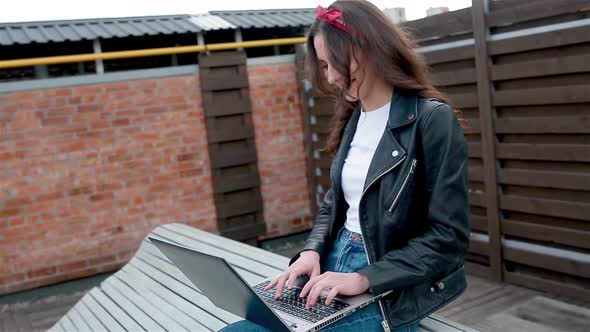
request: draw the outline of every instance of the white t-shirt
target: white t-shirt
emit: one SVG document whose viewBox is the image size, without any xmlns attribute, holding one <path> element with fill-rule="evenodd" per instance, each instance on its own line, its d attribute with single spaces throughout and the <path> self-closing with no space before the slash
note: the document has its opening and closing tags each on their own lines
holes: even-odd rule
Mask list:
<svg viewBox="0 0 590 332">
<path fill-rule="evenodd" d="M 349 206 L 346 217 L 345 226 L 349 231 L 361 233 L 359 218 L 359 204 L 365 181 L 369 167 L 378 144 L 383 134 L 388 120 L 391 103 L 387 104 L 373 111 L 367 112 L 361 111 L 355 134 L 350 145 L 350 149 L 344 163 L 341 176 L 342 187 L 345 199 Z"/>
</svg>

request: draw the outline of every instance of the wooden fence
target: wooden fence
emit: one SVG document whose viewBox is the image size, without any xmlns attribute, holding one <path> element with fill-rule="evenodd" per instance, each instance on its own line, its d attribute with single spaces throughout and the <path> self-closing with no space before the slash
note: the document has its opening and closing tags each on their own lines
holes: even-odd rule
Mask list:
<svg viewBox="0 0 590 332">
<path fill-rule="evenodd" d="M 590 1 L 563 0 L 503 1 L 474 0 L 472 7 L 406 23 L 404 27 L 413 33 L 421 45 L 419 50 L 426 58 L 438 87 L 448 95 L 469 122 L 466 137 L 469 147 L 469 169 L 472 234 L 466 267 L 473 273 L 517 284 L 580 298 L 590 299 L 590 17 Z M 310 158 L 312 191 L 318 201 L 329 186 L 329 158 L 319 151 L 325 142 L 332 112 L 332 103 L 309 87 L 309 83 L 302 83 L 305 99 L 303 103 Z"/>
<path fill-rule="evenodd" d="M 199 58 L 203 104 L 205 110 L 207 134 L 218 227 L 220 234 L 227 237 L 256 244 L 256 237 L 265 234 L 266 228 L 263 218 L 262 197 L 261 197 L 254 129 L 250 101 L 248 75 L 246 68 L 246 54 L 242 51 L 200 54 Z"/>
</svg>

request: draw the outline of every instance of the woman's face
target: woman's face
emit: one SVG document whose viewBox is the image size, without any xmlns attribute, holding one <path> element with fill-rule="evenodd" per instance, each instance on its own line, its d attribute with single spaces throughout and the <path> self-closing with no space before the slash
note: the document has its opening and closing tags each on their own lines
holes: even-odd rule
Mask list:
<svg viewBox="0 0 590 332">
<path fill-rule="evenodd" d="M 350 69 L 351 80 L 349 89 L 345 92 L 346 100 L 353 101 L 365 98 L 367 95 L 369 83 L 371 81 L 365 66 L 358 62 L 355 57 L 351 57 Z M 342 74 L 337 71 L 331 63 L 328 56 L 327 47 L 324 36 L 321 34 L 314 36 L 314 47 L 317 55 L 320 68 L 328 82 L 341 90 L 344 84 L 345 78 Z"/>
</svg>

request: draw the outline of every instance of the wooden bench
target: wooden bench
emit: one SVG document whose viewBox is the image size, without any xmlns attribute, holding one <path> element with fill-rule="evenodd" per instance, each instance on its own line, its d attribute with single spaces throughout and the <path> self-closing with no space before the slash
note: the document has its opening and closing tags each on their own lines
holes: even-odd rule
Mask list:
<svg viewBox="0 0 590 332">
<path fill-rule="evenodd" d="M 241 318 L 216 307 L 166 258 L 146 239 L 135 256 L 124 267 L 91 290 L 49 330 L 53 332 L 70 331 L 160 331 L 164 330 L 177 331 L 216 331 L 230 323 L 240 320 Z M 164 225 L 155 229 L 151 234 L 174 242 L 225 258 L 251 285 L 267 277 L 278 274 L 287 267 L 289 259 L 279 255 L 182 224 L 177 223 Z M 469 331 L 473 330 L 437 316 L 432 315 L 422 321 L 419 331 L 437 331 L 444 332 Z"/>
</svg>

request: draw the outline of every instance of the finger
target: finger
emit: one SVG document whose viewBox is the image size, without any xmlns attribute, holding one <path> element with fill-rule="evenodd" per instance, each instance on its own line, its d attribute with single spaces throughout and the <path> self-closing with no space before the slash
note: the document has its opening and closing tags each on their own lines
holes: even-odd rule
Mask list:
<svg viewBox="0 0 590 332">
<path fill-rule="evenodd" d="M 316 304 L 317 300 L 320 296 L 323 291 L 326 287 L 327 286 L 324 281 L 320 281 L 313 287 L 309 294 L 307 298 L 306 304 L 306 308 L 309 309 L 314 305 Z"/>
<path fill-rule="evenodd" d="M 329 305 L 338 294 L 338 287 L 333 287 L 327 297 L 325 303 L 327 305 Z"/>
<path fill-rule="evenodd" d="M 288 274 L 285 274 L 278 280 L 277 285 L 277 289 L 275 293 L 275 299 L 280 299 L 280 298 L 282 295 L 285 282 L 288 276 Z"/>
<path fill-rule="evenodd" d="M 265 291 L 270 289 L 276 285 L 278 281 L 282 274 L 279 274 L 273 279 L 271 281 L 264 289 Z"/>
<path fill-rule="evenodd" d="M 320 275 L 321 269 L 320 270 L 320 265 L 318 264 L 316 264 L 312 270 L 310 277 L 310 279 L 319 275 Z"/>
<path fill-rule="evenodd" d="M 324 278 L 324 275 L 319 275 L 312 278 L 306 283 L 301 292 L 300 295 L 301 298 L 305 297 L 312 288 L 316 283 Z"/>
<path fill-rule="evenodd" d="M 291 289 L 297 278 L 301 273 L 298 269 L 294 269 L 294 270 L 290 272 L 290 275 L 288 279 L 286 284 L 288 289 Z"/>
</svg>

